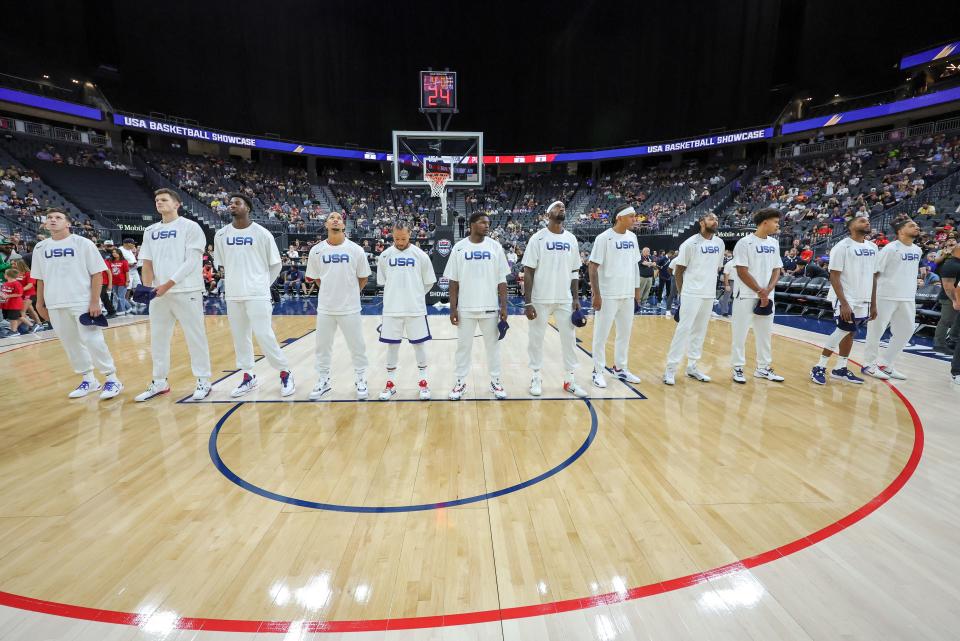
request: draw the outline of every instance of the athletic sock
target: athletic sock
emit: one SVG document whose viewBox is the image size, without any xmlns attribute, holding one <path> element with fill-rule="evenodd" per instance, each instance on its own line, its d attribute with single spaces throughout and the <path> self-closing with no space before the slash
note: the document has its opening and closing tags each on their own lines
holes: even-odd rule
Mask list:
<svg viewBox="0 0 960 641">
<path fill-rule="evenodd" d="M 826 368 L 828 364 L 829 360 L 829 356 L 822 356 L 821 354 L 821 356 L 818 363 L 818 367 Z"/>
<path fill-rule="evenodd" d="M 847 367 L 848 358 L 840 356 L 837 361 L 837 369 L 842 369 Z"/>
<path fill-rule="evenodd" d="M 97 379 L 94 372 L 91 371 L 83 374 L 83 380 L 89 382 L 97 382 Z"/>
<path fill-rule="evenodd" d="M 115 372 L 113 372 L 107 375 L 106 376 L 106 381 L 116 383 L 120 381 L 117 377 Z"/>
<path fill-rule="evenodd" d="M 396 368 L 390 369 L 392 368 L 387 368 L 386 382 L 395 384 L 395 378 Z"/>
</svg>

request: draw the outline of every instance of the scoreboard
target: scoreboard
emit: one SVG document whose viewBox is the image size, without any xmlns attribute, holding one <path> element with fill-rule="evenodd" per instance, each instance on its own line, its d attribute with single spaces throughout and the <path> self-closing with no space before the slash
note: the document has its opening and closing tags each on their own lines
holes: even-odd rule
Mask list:
<svg viewBox="0 0 960 641">
<path fill-rule="evenodd" d="M 457 112 L 457 72 L 443 71 L 420 71 L 421 100 L 420 111 L 425 112 Z"/>
</svg>

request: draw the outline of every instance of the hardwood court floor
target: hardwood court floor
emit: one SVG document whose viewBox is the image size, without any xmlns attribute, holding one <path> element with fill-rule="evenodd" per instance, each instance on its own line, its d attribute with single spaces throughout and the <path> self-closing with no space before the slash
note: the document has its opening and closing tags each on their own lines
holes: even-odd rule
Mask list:
<svg viewBox="0 0 960 641">
<path fill-rule="evenodd" d="M 719 567 L 795 542 L 849 515 L 881 493 L 902 472 L 915 446 L 915 426 L 903 402 L 886 384 L 812 386 L 807 377 L 817 349 L 785 338 L 774 338 L 775 360 L 786 384 L 751 380 L 736 387 L 728 377 L 729 325 L 712 322 L 701 367 L 716 376 L 710 385 L 683 378 L 673 389 L 658 382 L 674 323 L 664 318 L 637 317 L 631 347 L 631 368 L 643 378 L 639 396 L 613 379 L 604 399 L 527 400 L 526 320 L 513 316 L 503 348 L 508 402 L 486 400 L 482 342 L 476 341 L 471 389 L 479 400 L 463 402 L 225 402 L 235 377 L 221 383 L 211 402 L 177 403 L 192 390 L 188 359 L 178 330 L 173 351 L 172 394 L 141 405 L 131 399 L 150 378 L 148 325 L 117 327 L 106 334 L 128 389 L 114 402 L 64 398 L 76 382 L 58 343 L 50 342 L 4 354 L 4 395 L 5 420 L 0 425 L 0 591 L 108 611 L 243 620 L 358 620 L 391 619 L 495 610 L 629 591 Z M 213 451 L 245 483 L 303 502 L 362 508 L 415 506 L 474 497 L 521 485 L 503 496 L 436 509 L 382 512 L 324 510 L 261 496 L 228 479 L 211 461 L 211 433 L 220 424 Z M 280 339 L 305 337 L 287 346 L 302 398 L 313 384 L 312 316 L 274 318 Z M 233 351 L 226 317 L 207 317 L 214 370 L 233 370 Z M 431 342 L 433 397 L 444 398 L 449 385 L 455 340 Z M 369 379 L 374 398 L 382 384 L 382 355 L 372 318 L 364 318 L 371 364 Z M 348 362 L 342 346 L 335 355 L 335 400 L 350 398 Z M 431 325 L 438 340 L 454 336 L 444 317 Z M 255 400 L 271 400 L 272 372 L 257 369 L 270 378 Z M 544 396 L 559 396 L 555 379 L 547 377 Z M 586 384 L 589 357 L 583 353 L 580 380 Z M 556 332 L 548 332 L 548 353 L 556 351 Z M 526 487 L 524 483 L 558 467 L 554 474 Z M 592 327 L 578 333 L 589 350 Z"/>
</svg>

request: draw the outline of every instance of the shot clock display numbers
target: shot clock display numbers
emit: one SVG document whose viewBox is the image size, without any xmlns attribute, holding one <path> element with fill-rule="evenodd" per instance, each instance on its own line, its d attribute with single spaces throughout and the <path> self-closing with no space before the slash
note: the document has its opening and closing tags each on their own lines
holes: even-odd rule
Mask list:
<svg viewBox="0 0 960 641">
<path fill-rule="evenodd" d="M 457 72 L 442 71 L 420 71 L 421 87 L 421 111 L 429 112 L 434 111 L 457 111 Z"/>
</svg>

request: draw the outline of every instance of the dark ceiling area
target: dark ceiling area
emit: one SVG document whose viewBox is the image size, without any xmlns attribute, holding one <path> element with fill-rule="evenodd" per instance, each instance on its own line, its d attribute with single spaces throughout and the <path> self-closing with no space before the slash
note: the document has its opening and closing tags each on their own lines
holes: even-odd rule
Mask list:
<svg viewBox="0 0 960 641">
<path fill-rule="evenodd" d="M 487 148 L 503 152 L 587 148 L 676 138 L 773 122 L 787 102 L 803 90 L 823 101 L 837 93 L 855 95 L 892 88 L 906 77 L 894 67 L 902 54 L 958 35 L 960 3 L 763 0 L 636 2 L 583 1 L 458 3 L 320 0 L 123 2 L 107 0 L 68 3 L 39 0 L 0 24 L 3 51 L 0 72 L 32 77 L 77 74 L 96 81 L 116 108 L 140 113 L 157 112 L 191 118 L 208 127 L 329 144 L 387 148 L 391 129 L 428 129 L 418 109 L 418 71 L 430 67 L 458 71 L 460 111 L 450 129 L 485 131 Z"/>
</svg>

